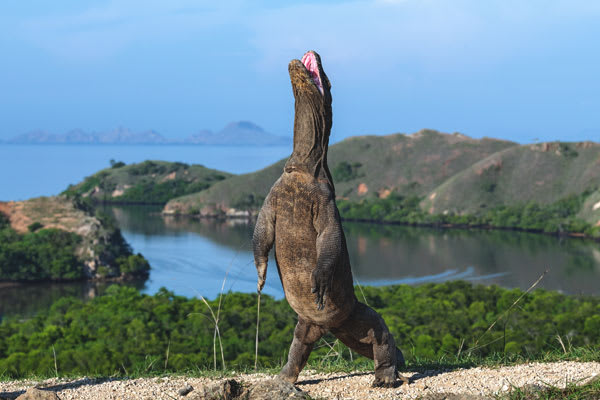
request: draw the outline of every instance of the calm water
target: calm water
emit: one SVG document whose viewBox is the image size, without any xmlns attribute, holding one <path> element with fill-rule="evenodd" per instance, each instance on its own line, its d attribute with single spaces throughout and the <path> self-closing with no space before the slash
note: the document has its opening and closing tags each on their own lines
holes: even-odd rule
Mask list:
<svg viewBox="0 0 600 400">
<path fill-rule="evenodd" d="M 459 279 L 485 284 L 497 284 L 505 287 L 527 289 L 548 268 L 549 272 L 538 286 L 573 294 L 600 295 L 600 250 L 596 243 L 541 235 L 505 231 L 443 230 L 355 223 L 344 223 L 355 281 L 362 284 L 381 285 L 396 283 L 418 284 Z M 145 293 L 154 293 L 163 286 L 181 295 L 213 298 L 222 290 L 252 292 L 256 291 L 256 276 L 250 245 L 253 224 L 240 221 L 224 221 L 166 217 L 161 216 L 156 207 L 111 207 L 107 209 L 116 217 L 125 237 L 135 251 L 143 253 L 149 260 L 153 268 L 149 280 L 133 284 Z M 94 297 L 106 289 L 106 285 L 85 284 L 43 285 L 0 289 L 0 314 L 32 313 L 64 295 L 72 295 L 82 298 Z M 279 298 L 284 297 L 275 266 L 271 259 L 265 292 Z"/>
<path fill-rule="evenodd" d="M 21 200 L 33 197 L 55 195 L 66 189 L 68 185 L 80 182 L 83 178 L 109 166 L 109 160 L 114 159 L 128 164 L 148 160 L 178 161 L 193 164 L 201 164 L 208 167 L 234 173 L 244 173 L 259 170 L 289 155 L 290 151 L 289 146 L 250 147 L 232 146 L 128 145 L 0 145 L 0 201 Z"/>
</svg>

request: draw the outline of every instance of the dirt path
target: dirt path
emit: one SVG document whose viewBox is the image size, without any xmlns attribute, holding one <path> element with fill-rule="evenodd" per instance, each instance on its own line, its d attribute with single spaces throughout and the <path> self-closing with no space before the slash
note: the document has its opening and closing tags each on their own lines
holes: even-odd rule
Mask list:
<svg viewBox="0 0 600 400">
<path fill-rule="evenodd" d="M 391 389 L 376 389 L 369 387 L 374 375 L 370 373 L 341 373 L 323 374 L 307 371 L 302 373 L 296 386 L 314 398 L 337 399 L 356 399 L 441 398 L 460 399 L 491 398 L 495 395 L 505 393 L 515 387 L 523 388 L 529 386 L 545 387 L 549 385 L 563 387 L 567 384 L 581 384 L 600 377 L 600 362 L 579 363 L 575 362 L 560 362 L 558 363 L 534 363 L 515 366 L 494 368 L 476 368 L 456 370 L 448 372 L 438 371 L 427 371 L 423 373 L 407 372 L 413 382 L 409 385 Z M 198 388 L 216 382 L 218 379 L 176 377 L 134 379 L 128 380 L 96 380 L 85 378 L 69 381 L 53 379 L 41 382 L 30 381 L 0 382 L 0 399 L 14 399 L 30 387 L 39 385 L 55 392 L 61 400 L 76 399 L 185 399 L 177 392 L 188 384 L 195 388 L 186 398 L 193 398 Z M 272 376 L 263 374 L 237 375 L 236 380 L 249 383 L 272 378 Z"/>
</svg>

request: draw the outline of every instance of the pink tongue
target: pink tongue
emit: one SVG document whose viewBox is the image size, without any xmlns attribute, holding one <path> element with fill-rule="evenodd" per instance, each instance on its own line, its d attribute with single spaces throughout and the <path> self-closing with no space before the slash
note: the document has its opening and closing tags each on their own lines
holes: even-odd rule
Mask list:
<svg viewBox="0 0 600 400">
<path fill-rule="evenodd" d="M 310 75 L 312 79 L 318 88 L 321 93 L 324 94 L 322 85 L 319 74 L 318 67 L 315 56 L 312 52 L 307 52 L 302 58 L 301 62 L 304 64 Z"/>
</svg>

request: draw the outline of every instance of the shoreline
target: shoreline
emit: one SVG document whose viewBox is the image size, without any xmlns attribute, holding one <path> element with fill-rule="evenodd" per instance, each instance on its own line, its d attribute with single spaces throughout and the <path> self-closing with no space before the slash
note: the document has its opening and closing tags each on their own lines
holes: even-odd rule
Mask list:
<svg viewBox="0 0 600 400">
<path fill-rule="evenodd" d="M 513 227 L 501 227 L 489 225 L 452 224 L 448 223 L 409 223 L 398 221 L 389 221 L 365 219 L 349 218 L 340 217 L 342 222 L 354 222 L 367 224 L 404 226 L 425 228 L 444 229 L 482 230 L 491 231 L 495 230 L 502 231 L 508 231 L 529 233 L 562 238 L 567 238 L 587 240 L 594 242 L 600 242 L 600 238 L 595 238 L 582 232 L 545 232 L 541 230 L 517 228 Z M 246 220 L 251 221 L 257 218 L 259 212 L 244 210 L 236 210 L 236 212 L 229 214 L 197 214 L 175 213 L 167 213 L 163 211 L 156 213 L 166 217 L 179 218 L 211 219 L 234 220 Z"/>
</svg>

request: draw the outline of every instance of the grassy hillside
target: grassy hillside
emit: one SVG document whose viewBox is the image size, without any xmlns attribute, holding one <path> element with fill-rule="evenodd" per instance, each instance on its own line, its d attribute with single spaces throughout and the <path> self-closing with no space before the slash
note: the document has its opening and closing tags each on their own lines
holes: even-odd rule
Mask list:
<svg viewBox="0 0 600 400">
<path fill-rule="evenodd" d="M 281 174 L 286 160 L 285 159 L 256 172 L 234 176 L 230 178 L 217 183 L 208 189 L 201 192 L 176 198 L 167 203 L 163 212 L 170 214 L 213 215 L 224 214 L 231 209 L 240 210 L 255 210 L 259 209 L 271 187 Z"/>
<path fill-rule="evenodd" d="M 452 225 L 507 228 L 552 233 L 569 233 L 597 237 L 600 233 L 600 144 L 591 142 L 571 143 L 558 142 L 523 145 L 490 139 L 475 140 L 459 134 L 447 134 L 425 130 L 412 135 L 369 136 L 349 138 L 330 147 L 329 163 L 336 187 L 336 196 L 342 217 L 349 219 L 432 225 Z M 260 171 L 227 179 L 202 192 L 171 200 L 165 207 L 165 213 L 210 215 L 237 214 L 242 210 L 252 213 L 257 211 L 273 182 L 280 176 L 285 159 Z"/>
<path fill-rule="evenodd" d="M 363 136 L 350 138 L 331 146 L 329 154 L 329 166 L 333 176 L 338 198 L 347 198 L 351 200 L 357 200 L 369 194 L 373 194 L 385 198 L 390 191 L 398 191 L 408 195 L 424 195 L 437 186 L 457 173 L 492 154 L 516 145 L 514 142 L 485 138 L 477 140 L 457 133 L 446 134 L 431 130 L 422 130 L 411 135 L 397 134 L 382 136 Z"/>
<path fill-rule="evenodd" d="M 499 206 L 511 206 L 530 203 L 545 205 L 551 204 L 572 195 L 578 195 L 600 185 L 600 144 L 588 142 L 580 143 L 568 143 L 557 142 L 513 147 L 492 155 L 472 165 L 432 190 L 421 204 L 422 208 L 431 214 L 450 213 L 479 215 L 491 208 Z M 585 212 L 580 215 L 592 224 L 597 222 L 597 214 L 593 212 Z"/>
<path fill-rule="evenodd" d="M 217 182 L 232 176 L 230 173 L 207 168 L 201 165 L 190 165 L 178 162 L 152 161 L 145 161 L 141 163 L 127 165 L 120 163 L 114 163 L 112 167 L 100 171 L 76 185 L 71 186 L 63 193 L 70 196 L 77 195 L 90 198 L 96 202 L 107 203 L 162 204 L 175 197 L 204 190 Z"/>
<path fill-rule="evenodd" d="M 328 161 L 335 183 L 337 196 L 355 201 L 369 196 L 386 197 L 393 191 L 417 195 L 423 195 L 464 169 L 496 152 L 517 145 L 512 142 L 485 138 L 477 140 L 458 134 L 445 134 L 430 130 L 423 130 L 411 135 L 397 134 L 385 136 L 365 136 L 349 138 L 330 147 Z M 198 214 L 216 214 L 227 211 L 232 208 L 240 210 L 254 210 L 258 209 L 272 185 L 281 174 L 286 160 L 282 160 L 258 172 L 237 176 L 218 183 L 206 191 L 172 200 L 165 207 L 165 213 Z"/>
</svg>

